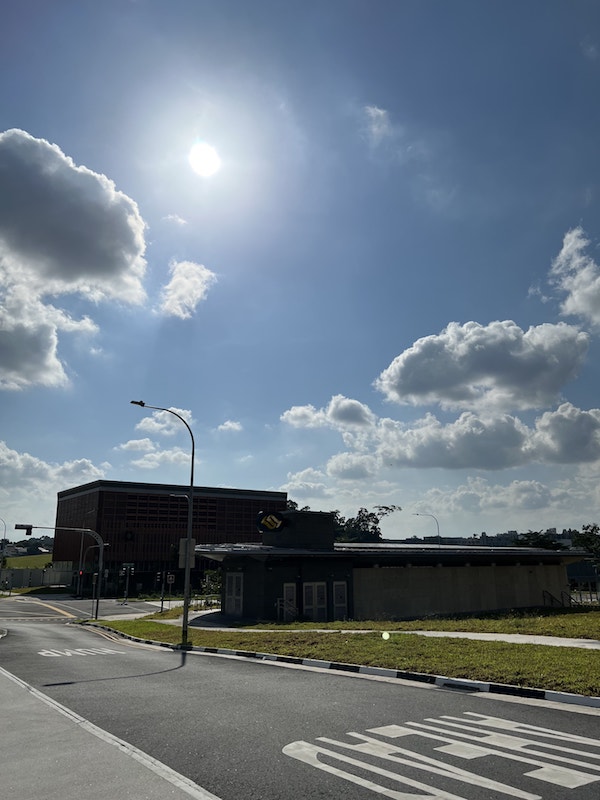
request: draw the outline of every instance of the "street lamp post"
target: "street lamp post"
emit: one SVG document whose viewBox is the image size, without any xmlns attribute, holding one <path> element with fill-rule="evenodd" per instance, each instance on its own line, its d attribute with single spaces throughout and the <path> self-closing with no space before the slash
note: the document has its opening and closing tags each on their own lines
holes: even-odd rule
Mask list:
<svg viewBox="0 0 600 800">
<path fill-rule="evenodd" d="M 133 404 L 145 408 L 169 413 L 178 418 L 186 426 L 191 438 L 191 465 L 188 504 L 188 511 L 186 545 L 185 559 L 184 596 L 181 643 L 180 649 L 189 649 L 188 634 L 189 611 L 191 591 L 191 559 L 193 516 L 194 478 L 195 442 L 192 430 L 186 420 L 179 414 L 171 409 L 148 405 L 143 401 L 129 401 Z"/>
<path fill-rule="evenodd" d="M 413 515 L 422 516 L 427 516 L 433 518 L 436 524 L 437 531 L 438 547 L 441 547 L 440 531 L 439 527 L 439 523 L 437 519 L 433 514 L 427 513 L 413 512 Z"/>
</svg>

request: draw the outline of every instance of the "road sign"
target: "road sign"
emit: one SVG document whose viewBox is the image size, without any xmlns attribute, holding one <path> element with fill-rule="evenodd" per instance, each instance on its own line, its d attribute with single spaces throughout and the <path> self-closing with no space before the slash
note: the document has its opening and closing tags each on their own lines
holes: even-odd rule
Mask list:
<svg viewBox="0 0 600 800">
<path fill-rule="evenodd" d="M 187 538 L 181 538 L 179 546 L 179 562 L 178 566 L 182 569 L 186 567 Z M 195 546 L 196 544 L 195 539 L 190 539 L 190 550 L 187 560 L 191 569 L 195 566 Z"/>
<path fill-rule="evenodd" d="M 167 576 L 167 583 L 169 584 L 173 584 L 175 581 L 175 575 L 172 573 L 168 573 Z"/>
</svg>

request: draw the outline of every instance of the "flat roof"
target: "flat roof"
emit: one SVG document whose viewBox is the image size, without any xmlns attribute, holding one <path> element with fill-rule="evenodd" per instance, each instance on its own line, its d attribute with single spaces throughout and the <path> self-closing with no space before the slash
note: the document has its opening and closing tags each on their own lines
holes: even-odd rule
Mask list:
<svg viewBox="0 0 600 800">
<path fill-rule="evenodd" d="M 189 485 L 134 482 L 102 480 L 92 482 L 57 492 L 59 500 L 68 497 L 72 497 L 98 491 L 106 491 L 127 493 L 154 494 L 184 493 L 189 491 Z M 227 487 L 216 487 L 194 486 L 194 495 L 217 496 L 235 498 L 281 500 L 284 510 L 287 499 L 287 492 L 264 490 L 242 489 Z"/>
<path fill-rule="evenodd" d="M 271 557 L 282 558 L 296 556 L 312 558 L 361 557 L 371 560 L 376 559 L 383 561 L 397 559 L 411 563 L 411 558 L 416 563 L 423 560 L 452 561 L 471 559 L 474 562 L 482 559 L 488 562 L 494 558 L 506 561 L 536 562 L 540 560 L 560 562 L 581 560 L 591 555 L 584 550 L 549 550 L 540 548 L 471 546 L 457 545 L 392 544 L 388 542 L 379 544 L 334 542 L 333 549 L 322 549 L 294 547 L 278 547 L 253 543 L 237 543 L 197 544 L 195 550 L 196 554 L 222 561 L 228 556 L 237 556 L 264 559 Z"/>
</svg>

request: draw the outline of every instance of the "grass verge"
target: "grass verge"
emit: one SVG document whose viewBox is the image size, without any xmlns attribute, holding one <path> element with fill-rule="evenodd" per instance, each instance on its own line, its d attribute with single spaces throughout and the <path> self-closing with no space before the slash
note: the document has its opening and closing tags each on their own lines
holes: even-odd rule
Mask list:
<svg viewBox="0 0 600 800">
<path fill-rule="evenodd" d="M 259 652 L 401 670 L 550 690 L 600 697 L 600 652 L 577 648 L 454 639 L 448 637 L 430 638 L 397 631 L 388 623 L 389 639 L 384 640 L 379 632 L 355 634 L 333 630 L 327 635 L 318 632 L 277 630 L 252 633 L 241 630 L 223 631 L 189 628 L 189 636 L 193 645 Z M 181 628 L 147 619 L 104 622 L 108 627 L 135 637 L 176 644 L 180 641 Z"/>
</svg>

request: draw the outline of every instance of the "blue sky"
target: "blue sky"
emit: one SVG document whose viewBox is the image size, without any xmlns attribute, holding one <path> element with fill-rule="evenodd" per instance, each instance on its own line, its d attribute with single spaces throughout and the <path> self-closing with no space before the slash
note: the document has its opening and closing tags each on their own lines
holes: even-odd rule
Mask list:
<svg viewBox="0 0 600 800">
<path fill-rule="evenodd" d="M 14 522 L 53 525 L 57 491 L 96 479 L 187 483 L 191 440 L 181 422 L 129 405 L 132 398 L 179 411 L 195 431 L 197 485 L 286 490 L 300 505 L 352 515 L 361 506 L 392 503 L 405 509 L 384 521 L 385 536 L 435 535 L 435 522 L 412 514 L 434 514 L 445 536 L 572 527 L 600 520 L 600 405 L 599 401 L 600 245 L 600 6 L 584 0 L 451 0 L 219 0 L 102 0 L 3 0 L 0 44 L 0 516 L 15 539 Z M 188 154 L 198 141 L 217 151 L 221 168 L 209 178 L 193 171 Z"/>
</svg>

